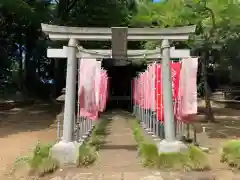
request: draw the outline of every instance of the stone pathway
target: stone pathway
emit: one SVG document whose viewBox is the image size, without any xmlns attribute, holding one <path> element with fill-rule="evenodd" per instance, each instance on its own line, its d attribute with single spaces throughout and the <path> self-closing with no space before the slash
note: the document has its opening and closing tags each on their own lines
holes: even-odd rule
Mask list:
<svg viewBox="0 0 240 180">
<path fill-rule="evenodd" d="M 124 118 L 125 117 L 118 115 L 122 113 L 115 113 L 113 112 L 110 116 L 108 115 L 111 122 L 108 127 L 109 134 L 106 138 L 106 142 L 99 151 L 99 155 L 97 160 L 94 165 L 88 168 L 80 168 L 82 169 L 73 168 L 65 169 L 61 172 L 56 173 L 51 180 L 69 180 L 86 179 L 93 180 L 97 179 L 112 180 L 130 180 L 149 179 L 145 177 L 147 176 L 155 174 L 150 170 L 143 168 L 138 157 L 136 143 L 132 134 L 132 131 L 130 126 Z M 156 174 L 154 180 L 162 180 L 160 176 Z"/>
<path fill-rule="evenodd" d="M 106 140 L 106 144 L 100 149 L 99 153 L 99 157 L 97 163 L 92 168 L 97 171 L 102 172 L 123 172 L 142 171 L 143 169 L 141 166 L 137 153 L 137 148 L 136 143 L 132 134 L 132 131 L 129 125 L 126 121 L 122 116 L 117 115 L 112 117 L 112 124 L 111 122 L 108 128 L 110 134 L 107 136 Z"/>
</svg>

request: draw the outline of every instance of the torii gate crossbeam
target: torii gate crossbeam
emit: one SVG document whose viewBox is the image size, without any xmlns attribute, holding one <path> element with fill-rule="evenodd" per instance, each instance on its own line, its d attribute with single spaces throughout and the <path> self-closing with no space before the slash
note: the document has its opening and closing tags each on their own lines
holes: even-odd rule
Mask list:
<svg viewBox="0 0 240 180">
<path fill-rule="evenodd" d="M 99 41 L 107 41 L 112 39 L 112 29 L 117 28 L 119 27 L 107 28 L 84 27 L 74 27 L 58 26 L 45 24 L 41 24 L 42 28 L 43 31 L 47 34 L 48 34 L 50 39 L 55 40 L 63 40 L 74 39 L 78 40 Z M 128 33 L 127 38 L 127 40 L 133 41 L 150 40 L 158 40 L 162 39 L 175 40 L 187 40 L 189 36 L 189 34 L 195 32 L 195 30 L 196 26 L 194 24 L 193 26 L 189 26 L 172 28 L 127 28 Z"/>
</svg>

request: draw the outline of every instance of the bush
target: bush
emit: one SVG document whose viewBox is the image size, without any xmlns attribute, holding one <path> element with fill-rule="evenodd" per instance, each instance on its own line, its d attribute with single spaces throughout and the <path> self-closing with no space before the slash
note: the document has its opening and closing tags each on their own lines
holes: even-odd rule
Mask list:
<svg viewBox="0 0 240 180">
<path fill-rule="evenodd" d="M 137 144 L 141 144 L 144 140 L 144 136 L 143 138 L 141 131 L 140 130 L 140 125 L 138 121 L 134 120 L 132 121 L 131 122 L 131 123 L 133 131 L 133 135 L 137 143 Z"/>
<path fill-rule="evenodd" d="M 108 135 L 106 127 L 110 121 L 102 119 L 93 131 L 90 138 L 88 140 L 88 144 L 95 147 L 98 150 L 102 144 L 103 145 L 105 142 L 105 137 Z"/>
<path fill-rule="evenodd" d="M 189 149 L 185 152 L 164 153 L 160 153 L 158 156 L 157 168 L 168 168 L 172 169 L 189 171 L 194 170 L 204 170 L 209 169 L 209 166 L 207 156 L 202 150 L 197 147 L 191 145 L 187 148 Z"/>
<path fill-rule="evenodd" d="M 34 150 L 33 155 L 28 162 L 32 172 L 35 173 L 36 173 L 41 176 L 45 175 L 45 174 L 54 172 L 57 168 L 58 170 L 59 165 L 58 161 L 50 157 L 49 154 L 50 150 L 52 146 L 52 144 L 37 144 L 37 145 Z"/>
<path fill-rule="evenodd" d="M 90 165 L 93 164 L 96 159 L 97 155 L 97 153 L 96 149 L 92 146 L 86 143 L 85 143 L 81 146 L 80 146 L 79 150 L 78 167 L 85 167 Z"/>
<path fill-rule="evenodd" d="M 185 152 L 163 153 L 159 153 L 157 148 L 155 144 L 150 143 L 145 140 L 140 126 L 137 120 L 136 120 L 131 121 L 131 122 L 133 134 L 138 146 L 138 151 L 140 156 L 142 160 L 143 165 L 146 167 L 152 167 L 162 169 L 164 169 L 169 168 L 167 169 L 184 170 L 188 171 L 191 170 L 204 170 L 209 168 L 207 156 L 202 150 L 194 146 L 190 145 L 187 151 Z"/>
<path fill-rule="evenodd" d="M 148 143 L 143 142 L 143 143 L 139 145 L 139 152 L 141 159 L 142 157 L 142 162 L 145 167 L 153 167 L 155 166 L 157 161 L 156 161 L 158 158 L 158 150 L 156 146 L 154 144 Z"/>
<path fill-rule="evenodd" d="M 59 165 L 58 161 L 50 157 L 49 153 L 52 146 L 52 144 L 42 144 L 38 143 L 34 149 L 33 154 L 29 156 L 18 158 L 17 159 L 14 163 L 14 167 L 13 171 L 15 170 L 15 166 L 20 164 L 21 163 L 26 163 L 29 165 L 30 169 L 30 173 L 40 175 L 38 176 L 43 176 L 46 174 L 51 173 L 58 169 Z"/>
<path fill-rule="evenodd" d="M 39 176 L 44 176 L 46 174 L 52 173 L 56 171 L 59 167 L 59 165 L 58 161 L 49 157 L 48 158 L 44 158 L 42 161 L 42 162 L 38 167 L 37 172 Z"/>
<path fill-rule="evenodd" d="M 221 161 L 226 163 L 230 166 L 235 168 L 240 169 L 240 140 L 232 140 L 230 141 L 229 141 L 223 146 L 222 151 L 221 157 Z"/>
<path fill-rule="evenodd" d="M 51 144 L 45 144 L 47 145 L 42 144 L 38 143 L 40 144 L 37 144 L 33 152 L 33 156 L 31 160 L 29 162 L 30 167 L 34 169 L 36 169 L 42 162 L 44 158 L 48 158 L 49 157 L 49 153 L 52 146 Z"/>
<path fill-rule="evenodd" d="M 107 119 L 102 119 L 95 127 L 92 132 L 91 136 L 87 139 L 87 141 L 82 144 L 79 149 L 78 167 L 86 167 L 93 164 L 95 161 L 97 157 L 97 152 L 101 146 L 105 143 L 105 138 L 108 134 L 106 128 L 109 122 Z"/>
</svg>

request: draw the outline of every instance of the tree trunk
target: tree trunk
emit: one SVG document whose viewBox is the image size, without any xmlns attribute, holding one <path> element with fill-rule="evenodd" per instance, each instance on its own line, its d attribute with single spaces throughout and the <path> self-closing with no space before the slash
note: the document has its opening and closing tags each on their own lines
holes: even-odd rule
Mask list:
<svg viewBox="0 0 240 180">
<path fill-rule="evenodd" d="M 24 88 L 23 83 L 24 83 L 23 78 L 24 80 L 23 75 L 23 55 L 22 57 L 23 53 L 22 44 L 19 44 L 19 67 L 18 72 L 19 78 L 18 82 L 19 81 L 18 83 L 19 89 L 22 93 L 23 91 L 23 86 Z"/>
<path fill-rule="evenodd" d="M 34 49 L 36 46 L 36 39 L 35 41 L 37 34 L 36 35 L 34 31 L 31 30 L 35 28 L 30 29 L 30 27 L 26 33 L 25 46 L 26 49 L 25 54 L 25 63 L 24 74 L 25 72 L 24 84 L 27 91 L 27 93 L 34 92 L 34 94 L 36 90 L 35 87 L 38 82 L 39 82 L 37 78 L 36 77 L 36 61 L 33 60 Z"/>
<path fill-rule="evenodd" d="M 62 94 L 62 90 L 65 86 L 65 82 L 66 78 L 65 73 L 66 59 L 56 59 L 54 63 L 55 67 L 55 87 L 54 89 L 55 93 L 54 91 L 55 98 L 61 95 Z"/>
<path fill-rule="evenodd" d="M 208 50 L 204 50 L 202 58 L 202 75 L 204 86 L 204 96 L 206 111 L 206 117 L 205 115 L 206 120 L 210 122 L 214 122 L 215 121 L 212 110 L 210 98 L 210 90 L 208 85 L 207 72 L 207 66 L 209 57 L 209 53 Z"/>
</svg>

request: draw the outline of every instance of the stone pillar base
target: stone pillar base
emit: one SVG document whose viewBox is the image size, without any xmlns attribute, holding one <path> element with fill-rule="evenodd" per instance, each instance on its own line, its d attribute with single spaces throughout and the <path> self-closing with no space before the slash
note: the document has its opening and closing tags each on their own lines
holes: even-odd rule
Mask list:
<svg viewBox="0 0 240 180">
<path fill-rule="evenodd" d="M 79 143 L 71 142 L 66 142 L 62 140 L 61 141 L 57 143 L 52 147 L 50 152 L 51 157 L 59 161 L 60 165 L 60 166 L 69 165 L 77 165 L 77 161 L 79 154 L 79 148 L 80 144 Z"/>
<path fill-rule="evenodd" d="M 183 152 L 188 150 L 188 148 L 183 142 L 179 141 L 175 140 L 177 141 L 169 141 L 171 142 L 164 140 L 160 141 L 157 145 L 159 154 L 160 153 L 164 153 L 179 152 Z"/>
</svg>

